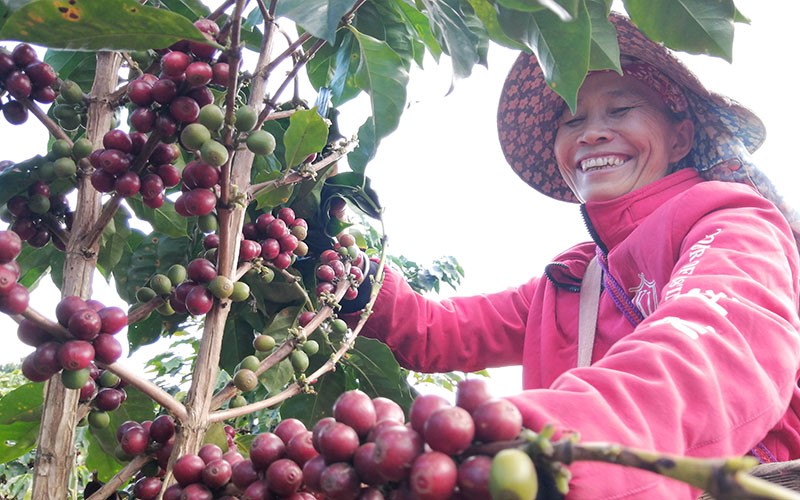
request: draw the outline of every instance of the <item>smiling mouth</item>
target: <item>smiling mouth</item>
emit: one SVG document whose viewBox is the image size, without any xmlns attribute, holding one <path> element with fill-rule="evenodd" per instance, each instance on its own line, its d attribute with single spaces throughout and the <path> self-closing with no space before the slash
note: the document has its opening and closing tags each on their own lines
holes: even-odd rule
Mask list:
<svg viewBox="0 0 800 500">
<path fill-rule="evenodd" d="M 606 156 L 602 157 L 594 157 L 583 160 L 579 163 L 580 169 L 584 172 L 588 172 L 595 171 L 618 166 L 623 164 L 628 159 L 618 156 Z"/>
</svg>

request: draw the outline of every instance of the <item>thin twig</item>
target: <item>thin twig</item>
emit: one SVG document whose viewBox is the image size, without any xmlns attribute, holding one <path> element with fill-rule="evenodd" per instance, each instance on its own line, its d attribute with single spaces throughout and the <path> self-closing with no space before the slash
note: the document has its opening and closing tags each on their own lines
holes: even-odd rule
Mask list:
<svg viewBox="0 0 800 500">
<path fill-rule="evenodd" d="M 49 319 L 34 309 L 29 306 L 21 315 L 14 315 L 10 317 L 19 324 L 23 319 L 27 319 L 43 330 L 57 339 L 63 341 L 70 340 L 72 337 L 66 328 L 59 324 Z"/>
<path fill-rule="evenodd" d="M 146 455 L 140 455 L 135 457 L 98 490 L 85 500 L 103 500 L 110 497 L 126 482 L 146 464 L 152 459 Z"/>
<path fill-rule="evenodd" d="M 135 308 L 128 313 L 128 324 L 133 324 L 145 319 L 160 306 L 166 303 L 166 301 L 163 297 L 157 296 L 153 298 Z"/>
<path fill-rule="evenodd" d="M 250 197 L 257 197 L 260 191 L 270 189 L 275 189 L 283 186 L 300 182 L 306 180 L 311 172 L 316 173 L 320 171 L 324 168 L 340 159 L 351 152 L 359 143 L 355 140 L 350 140 L 340 148 L 334 151 L 329 155 L 310 165 L 310 172 L 299 173 L 294 171 L 281 178 L 252 185 L 249 189 L 248 193 Z"/>
<path fill-rule="evenodd" d="M 101 363 L 97 365 L 114 373 L 130 385 L 138 389 L 157 403 L 166 409 L 179 421 L 184 422 L 188 419 L 188 414 L 185 407 L 170 394 L 148 380 L 140 376 L 136 371 L 127 368 L 117 362 L 106 365 Z"/>
<path fill-rule="evenodd" d="M 57 139 L 67 140 L 71 146 L 72 144 L 72 140 L 60 126 L 53 120 L 34 102 L 29 99 L 20 99 L 19 102 L 35 116 L 47 129 L 50 134 Z"/>
</svg>

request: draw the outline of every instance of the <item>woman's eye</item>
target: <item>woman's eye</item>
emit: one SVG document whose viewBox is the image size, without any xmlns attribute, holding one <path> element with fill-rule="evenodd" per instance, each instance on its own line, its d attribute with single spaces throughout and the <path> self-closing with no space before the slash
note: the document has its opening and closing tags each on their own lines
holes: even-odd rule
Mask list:
<svg viewBox="0 0 800 500">
<path fill-rule="evenodd" d="M 634 108 L 634 106 L 625 106 L 621 107 L 611 108 L 610 114 L 613 116 L 623 115 L 624 114 L 628 111 Z"/>
<path fill-rule="evenodd" d="M 562 123 L 562 126 L 571 127 L 577 126 L 578 125 L 583 121 L 583 117 L 577 116 L 570 119 L 566 120 Z"/>
</svg>

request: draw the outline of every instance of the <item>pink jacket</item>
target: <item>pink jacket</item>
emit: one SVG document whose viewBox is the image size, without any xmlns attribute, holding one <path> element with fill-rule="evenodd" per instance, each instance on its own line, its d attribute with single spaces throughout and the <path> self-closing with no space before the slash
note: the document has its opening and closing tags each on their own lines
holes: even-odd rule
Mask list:
<svg viewBox="0 0 800 500">
<path fill-rule="evenodd" d="M 798 317 L 798 251 L 787 222 L 772 204 L 744 185 L 702 180 L 688 168 L 617 199 L 582 206 L 589 229 L 598 246 L 607 252 L 608 268 L 644 319 L 636 326 L 622 314 L 605 288 L 601 296 L 592 366 L 576 369 L 579 285 L 589 259 L 595 254 L 596 243 L 580 244 L 561 254 L 542 276 L 514 289 L 487 295 L 432 301 L 415 294 L 397 274 L 388 273 L 364 334 L 385 341 L 404 367 L 425 372 L 470 371 L 491 367 L 522 364 L 524 392 L 510 398 L 523 413 L 525 426 L 535 430 L 554 423 L 559 431 L 579 431 L 582 441 L 606 441 L 675 454 L 703 457 L 743 455 L 762 442 L 779 461 L 800 457 L 800 391 L 797 384 L 800 361 L 800 321 Z M 696 498 L 698 492 L 674 480 L 619 466 L 580 461 L 570 466 L 573 476 L 569 498 L 605 499 L 628 498 Z"/>
</svg>

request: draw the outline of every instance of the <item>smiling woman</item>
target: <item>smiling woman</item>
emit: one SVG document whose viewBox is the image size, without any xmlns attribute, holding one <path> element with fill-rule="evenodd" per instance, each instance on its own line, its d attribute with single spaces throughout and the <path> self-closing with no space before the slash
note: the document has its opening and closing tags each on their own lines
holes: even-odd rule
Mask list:
<svg viewBox="0 0 800 500">
<path fill-rule="evenodd" d="M 798 220 L 750 158 L 764 140 L 764 125 L 751 111 L 709 90 L 665 48 L 646 39 L 625 17 L 611 16 L 619 35 L 624 76 L 608 72 L 591 73 L 579 91 L 576 111 L 565 111 L 565 103 L 547 84 L 535 56 L 519 55 L 503 86 L 498 114 L 499 140 L 506 158 L 523 181 L 551 198 L 577 202 L 593 240 L 570 247 L 525 284 L 501 292 L 436 300 L 415 295 L 399 275 L 389 271 L 362 334 L 384 340 L 404 367 L 424 372 L 467 371 L 522 364 L 522 391 L 508 397 L 522 413 L 525 426 L 536 431 L 552 424 L 558 434 L 577 432 L 587 441 L 610 441 L 662 452 L 699 457 L 752 454 L 764 461 L 800 458 L 800 442 L 792 431 L 800 421 L 793 409 L 800 399 L 796 383 L 800 360 L 800 319 L 798 315 L 800 261 L 792 226 Z M 594 464 L 573 464 L 569 498 L 696 498 L 698 490 L 644 473 Z M 595 295 L 596 321 L 580 326 L 581 295 Z M 595 290 L 584 284 L 591 261 L 599 265 L 601 285 Z M 539 221 L 515 213 L 517 225 L 534 227 Z"/>
<path fill-rule="evenodd" d="M 608 72 L 599 72 L 588 76 L 578 95 L 578 107 L 575 114 L 565 111 L 559 121 L 554 148 L 560 172 L 565 181 L 581 201 L 601 201 L 615 198 L 651 183 L 667 174 L 671 166 L 686 156 L 692 145 L 694 126 L 690 118 L 676 118 L 675 110 L 669 109 L 660 94 L 635 77 Z"/>
</svg>

